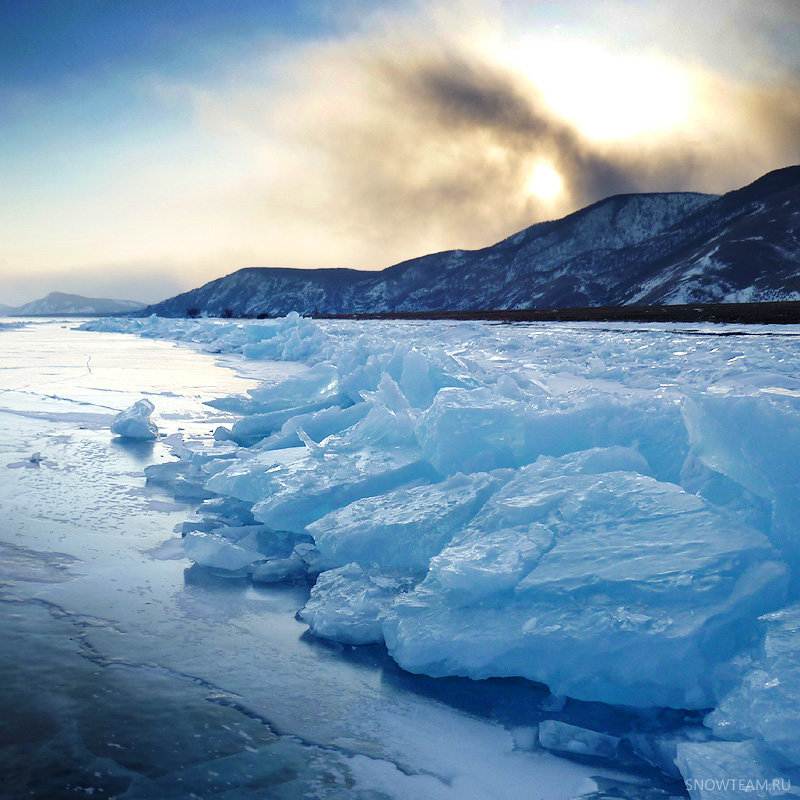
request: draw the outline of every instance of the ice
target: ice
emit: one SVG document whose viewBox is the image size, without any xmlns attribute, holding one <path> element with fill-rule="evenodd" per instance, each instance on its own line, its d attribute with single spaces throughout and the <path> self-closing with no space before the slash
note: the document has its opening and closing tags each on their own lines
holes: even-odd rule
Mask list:
<svg viewBox="0 0 800 800">
<path fill-rule="evenodd" d="M 256 521 L 251 512 L 252 504 L 228 497 L 221 497 L 213 496 L 198 504 L 197 512 L 181 525 L 181 532 L 185 533 L 194 530 L 210 530 L 229 526 L 237 531 L 246 532 L 256 527 Z"/>
<path fill-rule="evenodd" d="M 243 548 L 227 540 L 223 537 L 212 533 L 193 532 L 187 534 L 184 539 L 184 550 L 187 556 L 200 565 L 232 572 L 243 570 L 251 564 L 265 558 L 260 553 Z"/>
<path fill-rule="evenodd" d="M 330 407 L 311 413 L 298 414 L 286 420 L 279 430 L 261 440 L 255 447 L 260 450 L 269 450 L 296 447 L 305 443 L 298 433 L 301 428 L 309 438 L 318 442 L 332 435 L 337 434 L 355 425 L 365 418 L 370 409 L 368 403 L 359 403 L 343 408 L 336 406 Z"/>
<path fill-rule="evenodd" d="M 536 396 L 519 401 L 485 388 L 477 389 L 441 389 L 419 421 L 417 435 L 426 457 L 442 473 L 463 472 L 525 465 L 542 455 L 557 456 L 598 447 L 635 446 L 650 464 L 654 474 L 663 479 L 676 480 L 688 451 L 688 442 L 679 404 L 672 400 L 661 398 L 622 400 L 592 393 L 580 398 Z"/>
<path fill-rule="evenodd" d="M 694 718 L 683 717 L 682 723 L 673 716 L 672 722 L 678 722 L 678 726 L 671 724 L 663 728 L 653 724 L 652 718 L 643 729 L 626 732 L 621 738 L 623 739 L 622 750 L 631 750 L 636 757 L 658 769 L 667 779 L 684 781 L 676 760 L 678 748 L 682 743 L 703 743 L 714 740 L 712 733 L 700 724 L 702 717 Z"/>
<path fill-rule="evenodd" d="M 306 526 L 333 510 L 363 497 L 380 494 L 412 481 L 429 479 L 435 475 L 414 448 L 398 447 L 387 449 L 368 448 L 354 453 L 331 453 L 319 458 L 304 447 L 261 453 L 242 463 L 236 463 L 211 477 L 205 486 L 212 491 L 254 502 L 253 513 L 255 518 L 278 530 L 302 532 Z"/>
<path fill-rule="evenodd" d="M 630 471 L 600 472 L 604 452 L 596 450 L 584 455 L 542 460 L 524 468 L 489 500 L 478 516 L 431 562 L 428 574 L 415 590 L 401 597 L 384 621 L 384 634 L 391 654 L 406 669 L 435 675 L 458 674 L 479 678 L 500 675 L 521 675 L 546 684 L 552 691 L 576 698 L 628 704 L 702 708 L 713 704 L 712 678 L 717 665 L 746 645 L 754 634 L 756 615 L 781 603 L 785 592 L 785 569 L 764 536 L 676 486 Z"/>
<path fill-rule="evenodd" d="M 211 402 L 213 406 L 245 415 L 235 423 L 225 437 L 241 445 L 250 446 L 273 434 L 291 434 L 300 426 L 305 426 L 321 412 L 321 419 L 328 421 L 328 433 L 341 429 L 335 421 L 342 411 L 352 406 L 355 402 L 338 390 L 338 371 L 330 364 L 321 364 L 296 375 L 291 375 L 278 383 L 250 390 L 250 397 L 223 398 Z M 348 416 L 344 415 L 344 423 L 347 427 Z M 356 411 L 356 417 L 348 424 L 354 424 L 358 415 Z M 326 429 L 326 424 L 321 422 L 322 431 Z"/>
<path fill-rule="evenodd" d="M 227 526 L 216 524 L 211 516 L 195 522 L 184 524 L 183 552 L 197 564 L 221 572 L 240 574 L 247 572 L 255 582 L 272 583 L 306 576 L 308 566 L 306 558 L 313 549 L 309 537 L 303 534 L 295 535 L 288 532 L 276 531 L 264 525 L 250 524 Z"/>
<path fill-rule="evenodd" d="M 228 438 L 240 445 L 250 446 L 278 431 L 290 420 L 295 420 L 295 430 L 301 422 L 299 418 L 311 417 L 315 412 L 328 410 L 330 406 L 330 400 L 322 400 L 311 403 L 307 403 L 300 406 L 263 413 L 259 413 L 244 417 L 236 422 L 231 429 Z M 340 402 L 350 405 L 345 399 Z"/>
<path fill-rule="evenodd" d="M 512 592 L 517 584 L 536 566 L 543 554 L 553 546 L 555 540 L 552 531 L 543 525 L 534 522 L 527 525 L 503 527 L 488 533 L 477 527 L 469 529 L 431 561 L 429 573 L 442 589 L 456 602 L 463 601 L 467 603 L 482 602 L 487 598 L 506 592 Z"/>
<path fill-rule="evenodd" d="M 319 364 L 299 374 L 290 376 L 278 383 L 249 390 L 251 407 L 243 410 L 249 413 L 267 413 L 305 404 L 325 401 L 331 406 L 338 395 L 338 372 L 332 364 Z"/>
<path fill-rule="evenodd" d="M 544 720 L 539 724 L 538 735 L 541 746 L 548 750 L 575 755 L 614 761 L 617 758 L 620 739 L 610 735 L 590 730 L 556 720 Z"/>
<path fill-rule="evenodd" d="M 436 396 L 432 405 L 420 419 L 417 434 L 424 453 L 441 472 L 468 472 L 517 465 L 522 461 L 524 444 L 524 422 L 520 415 L 525 412 L 522 404 L 496 394 L 487 389 L 442 389 Z"/>
<path fill-rule="evenodd" d="M 251 572 L 251 579 L 258 583 L 275 583 L 293 579 L 305 577 L 307 570 L 307 565 L 303 558 L 297 552 L 293 552 L 285 558 L 273 558 L 266 562 L 253 565 Z"/>
<path fill-rule="evenodd" d="M 681 774 L 676 762 L 678 744 L 686 739 L 669 738 L 638 733 L 640 734 L 629 734 L 626 738 L 637 755 L 645 761 L 656 767 L 666 775 L 672 778 L 681 779 Z"/>
<path fill-rule="evenodd" d="M 738 742 L 680 743 L 677 749 L 677 763 L 683 776 L 686 788 L 692 800 L 771 800 L 778 798 L 795 798 L 800 796 L 800 787 L 797 782 L 797 776 L 787 772 L 784 764 L 775 761 L 755 742 Z"/>
<path fill-rule="evenodd" d="M 510 472 L 497 474 L 477 473 L 466 476 L 460 473 L 440 483 L 398 489 L 358 500 L 342 508 L 336 509 L 307 527 L 319 550 L 318 568 L 327 569 L 355 562 L 366 568 L 373 566 L 381 570 L 426 571 L 430 561 L 470 519 Z"/>
<path fill-rule="evenodd" d="M 770 521 L 767 530 L 773 542 L 782 552 L 795 573 L 795 582 L 800 581 L 800 506 L 798 495 L 800 476 L 797 455 L 800 450 L 800 398 L 768 392 L 740 397 L 730 395 L 694 397 L 685 405 L 687 422 L 691 438 L 693 456 L 707 468 L 709 476 L 697 490 L 715 491 L 715 485 L 710 478 L 722 475 L 728 482 L 728 497 L 719 497 L 718 502 L 738 501 L 739 505 L 761 500 L 768 510 Z"/>
<path fill-rule="evenodd" d="M 764 617 L 765 636 L 754 658 L 748 660 L 736 684 L 706 721 L 717 736 L 727 739 L 758 739 L 793 763 L 800 764 L 800 643 L 800 603 Z"/>
<path fill-rule="evenodd" d="M 144 471 L 148 483 L 168 488 L 176 498 L 184 500 L 203 500 L 212 496 L 203 486 L 207 477 L 198 468 L 189 461 L 177 461 L 160 464 L 156 464 L 146 467 Z"/>
<path fill-rule="evenodd" d="M 150 418 L 154 410 L 154 405 L 150 400 L 143 398 L 118 414 L 111 423 L 111 431 L 124 439 L 145 440 L 152 440 L 158 438 L 158 429 L 155 423 Z"/>
<path fill-rule="evenodd" d="M 83 327 L 174 339 L 218 354 L 243 354 L 256 372 L 264 367 L 265 383 L 247 395 L 213 401 L 240 418 L 216 434 L 217 446 L 189 445 L 176 464 L 147 469 L 148 480 L 201 504 L 183 529 L 194 561 L 264 582 L 308 577 L 316 582 L 302 615 L 313 634 L 351 644 L 385 641 L 391 655 L 406 669 L 434 676 L 521 677 L 543 683 L 558 697 L 635 707 L 710 710 L 708 738 L 672 728 L 618 733 L 640 757 L 674 779 L 678 767 L 696 776 L 713 756 L 733 765 L 738 753 L 769 771 L 775 759 L 800 765 L 800 731 L 791 712 L 800 703 L 797 626 L 800 579 L 799 508 L 800 386 L 796 331 L 791 328 L 709 326 L 593 324 L 496 325 L 473 322 L 314 321 L 292 315 L 280 321 L 97 320 Z M 568 721 L 544 724 L 551 742 L 582 742 Z M 277 380 L 272 361 L 297 361 Z"/>
<path fill-rule="evenodd" d="M 321 573 L 312 591 L 310 599 L 299 614 L 316 635 L 351 644 L 363 644 L 383 641 L 381 619 L 397 594 L 408 585 L 403 580 L 379 574 L 370 574 L 357 564 L 353 563 Z"/>
</svg>

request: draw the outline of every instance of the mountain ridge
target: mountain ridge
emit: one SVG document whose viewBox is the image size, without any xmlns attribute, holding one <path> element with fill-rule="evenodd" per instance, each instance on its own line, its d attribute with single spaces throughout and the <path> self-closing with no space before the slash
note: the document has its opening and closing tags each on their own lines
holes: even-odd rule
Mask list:
<svg viewBox="0 0 800 800">
<path fill-rule="evenodd" d="M 278 316 L 294 311 L 306 314 L 410 313 L 449 310 L 546 308 L 800 300 L 800 165 L 768 173 L 747 186 L 719 196 L 685 192 L 626 194 L 605 198 L 560 219 L 536 223 L 492 245 L 476 250 L 450 250 L 412 258 L 376 272 L 342 269 L 245 268 L 144 309 L 141 313 L 180 316 L 191 313 Z"/>
<path fill-rule="evenodd" d="M 146 304 L 135 301 L 104 298 L 91 298 L 80 295 L 54 291 L 43 297 L 16 307 L 4 306 L 0 311 L 7 316 L 59 316 L 63 315 L 88 316 L 101 316 L 111 314 L 132 313 L 146 308 Z"/>
</svg>

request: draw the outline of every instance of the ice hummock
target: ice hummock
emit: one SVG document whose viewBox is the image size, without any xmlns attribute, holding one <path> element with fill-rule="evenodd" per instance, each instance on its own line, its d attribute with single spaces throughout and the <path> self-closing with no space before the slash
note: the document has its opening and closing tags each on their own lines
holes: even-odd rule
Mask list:
<svg viewBox="0 0 800 800">
<path fill-rule="evenodd" d="M 430 563 L 427 575 L 414 591 L 400 598 L 383 625 L 389 651 L 404 668 L 433 675 L 460 674 L 475 678 L 520 675 L 546 684 L 552 691 L 581 699 L 633 705 L 702 708 L 712 705 L 714 668 L 752 641 L 758 615 L 781 603 L 785 595 L 786 570 L 764 534 L 734 520 L 680 487 L 631 471 L 607 470 L 600 450 L 553 459 L 543 458 L 519 471 Z"/>
<path fill-rule="evenodd" d="M 155 408 L 150 400 L 143 398 L 118 414 L 111 423 L 111 431 L 124 439 L 142 440 L 153 440 L 158 438 L 158 428 L 151 418 Z"/>
<path fill-rule="evenodd" d="M 242 415 L 204 454 L 191 446 L 175 467 L 151 469 L 147 478 L 201 500 L 197 516 L 185 524 L 185 550 L 202 566 L 267 581 L 308 577 L 315 585 L 301 616 L 317 636 L 352 644 L 384 641 L 402 667 L 431 675 L 522 676 L 544 683 L 557 695 L 636 708 L 713 709 L 701 734 L 652 727 L 624 735 L 557 719 L 543 722 L 538 741 L 567 753 L 595 755 L 627 750 L 673 779 L 695 780 L 745 766 L 755 776 L 791 776 L 800 766 L 798 619 L 800 548 L 797 539 L 800 429 L 797 341 L 789 329 L 769 328 L 770 336 L 719 336 L 711 325 L 685 332 L 680 326 L 580 325 L 497 326 L 479 323 L 316 322 L 291 315 L 283 320 L 211 322 L 160 319 L 95 321 L 85 326 L 173 338 L 218 352 L 303 362 L 304 371 L 216 404 Z M 700 788 L 691 797 L 725 797 Z"/>
</svg>

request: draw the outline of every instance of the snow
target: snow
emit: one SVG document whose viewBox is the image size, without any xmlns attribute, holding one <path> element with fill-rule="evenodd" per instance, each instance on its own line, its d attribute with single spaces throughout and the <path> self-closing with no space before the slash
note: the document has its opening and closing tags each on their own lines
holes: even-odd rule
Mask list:
<svg viewBox="0 0 800 800">
<path fill-rule="evenodd" d="M 151 468 L 147 475 L 179 490 L 209 493 L 185 528 L 185 550 L 198 564 L 263 581 L 309 579 L 315 586 L 300 616 L 315 636 L 348 644 L 382 643 L 405 670 L 433 676 L 522 677 L 545 685 L 557 696 L 636 708 L 715 709 L 707 719 L 709 739 L 657 729 L 626 738 L 626 748 L 672 777 L 700 776 L 714 753 L 732 764 L 743 747 L 763 773 L 800 764 L 796 707 L 800 693 L 796 602 L 800 593 L 799 486 L 800 396 L 796 334 L 791 328 L 698 326 L 572 325 L 495 325 L 479 323 L 315 322 L 292 315 L 284 319 L 259 321 L 102 320 L 83 327 L 174 339 L 217 353 L 241 354 L 257 369 L 277 359 L 303 364 L 291 377 L 212 403 L 241 417 L 202 452 L 190 446 L 173 468 Z M 602 731 L 575 732 L 568 721 L 550 720 L 538 733 L 542 746 L 593 755 L 611 751 Z"/>
<path fill-rule="evenodd" d="M 158 429 L 155 423 L 149 418 L 155 409 L 154 405 L 150 400 L 143 398 L 118 414 L 111 423 L 111 431 L 124 439 L 145 440 L 152 440 L 158 438 Z"/>
</svg>

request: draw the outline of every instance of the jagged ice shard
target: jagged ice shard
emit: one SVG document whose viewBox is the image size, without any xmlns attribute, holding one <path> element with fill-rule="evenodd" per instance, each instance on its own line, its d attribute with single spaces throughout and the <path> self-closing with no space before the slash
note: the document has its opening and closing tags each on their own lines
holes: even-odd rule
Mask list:
<svg viewBox="0 0 800 800">
<path fill-rule="evenodd" d="M 128 408 L 119 413 L 112 422 L 110 428 L 112 432 L 125 439 L 142 440 L 152 440 L 158 438 L 158 429 L 156 425 L 150 418 L 155 409 L 153 403 L 146 399 L 141 399 Z"/>
</svg>

